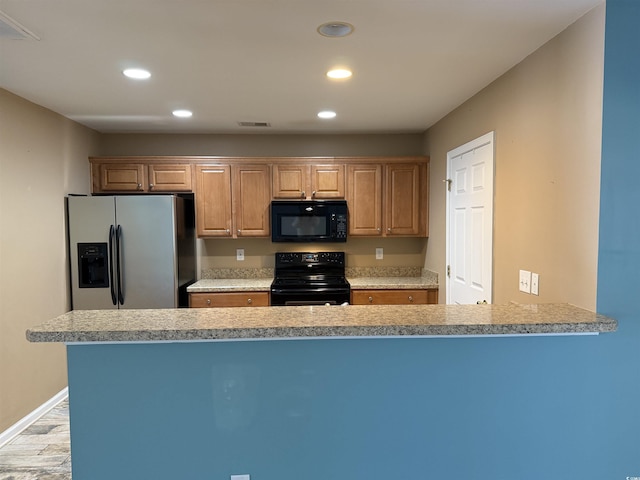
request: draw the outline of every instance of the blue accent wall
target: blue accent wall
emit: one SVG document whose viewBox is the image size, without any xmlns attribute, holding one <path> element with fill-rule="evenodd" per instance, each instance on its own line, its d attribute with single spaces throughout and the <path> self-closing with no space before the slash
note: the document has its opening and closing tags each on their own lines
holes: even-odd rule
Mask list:
<svg viewBox="0 0 640 480">
<path fill-rule="evenodd" d="M 391 479 L 564 480 L 620 480 L 640 475 L 640 255 L 640 11 L 640 2 L 633 0 L 607 0 L 601 210 L 598 285 L 598 311 L 619 319 L 619 332 L 592 337 L 470 338 L 359 340 L 314 340 L 222 343 L 68 346 L 74 480 L 151 479 L 227 480 L 231 474 L 251 474 L 252 480 L 387 480 Z"/>
</svg>

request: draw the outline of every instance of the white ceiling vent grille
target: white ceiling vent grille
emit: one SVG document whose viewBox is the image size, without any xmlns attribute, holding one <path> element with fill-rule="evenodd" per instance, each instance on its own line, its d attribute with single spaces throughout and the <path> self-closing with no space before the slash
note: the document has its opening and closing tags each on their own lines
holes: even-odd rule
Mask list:
<svg viewBox="0 0 640 480">
<path fill-rule="evenodd" d="M 0 11 L 0 39 L 22 40 L 29 39 L 40 40 L 40 37 L 39 37 L 21 24 L 4 13 L 5 12 Z"/>
<path fill-rule="evenodd" d="M 240 121 L 242 122 L 238 122 L 238 125 L 242 127 L 269 127 L 271 126 L 269 122 L 246 122 Z"/>
</svg>

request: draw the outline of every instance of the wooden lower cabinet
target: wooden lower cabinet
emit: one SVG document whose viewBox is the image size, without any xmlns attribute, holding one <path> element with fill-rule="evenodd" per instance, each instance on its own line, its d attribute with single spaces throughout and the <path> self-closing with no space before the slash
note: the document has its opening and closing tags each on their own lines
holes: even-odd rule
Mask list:
<svg viewBox="0 0 640 480">
<path fill-rule="evenodd" d="M 269 292 L 234 292 L 226 293 L 222 292 L 218 293 L 191 293 L 189 296 L 189 307 L 194 308 L 232 307 L 252 307 L 269 306 Z"/>
<path fill-rule="evenodd" d="M 438 289 L 432 288 L 430 289 L 391 289 L 351 290 L 351 304 L 356 305 L 398 305 L 421 304 L 438 304 Z"/>
</svg>

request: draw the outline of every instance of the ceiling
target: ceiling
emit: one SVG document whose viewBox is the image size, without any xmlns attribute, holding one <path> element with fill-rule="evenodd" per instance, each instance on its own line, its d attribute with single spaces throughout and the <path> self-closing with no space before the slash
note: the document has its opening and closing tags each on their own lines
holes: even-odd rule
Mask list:
<svg viewBox="0 0 640 480">
<path fill-rule="evenodd" d="M 0 87 L 101 132 L 228 133 L 403 133 L 422 132 L 604 0 L 55 0 L 0 0 L 0 11 L 40 38 L 13 39 L 9 28 L 0 28 Z M 356 28 L 350 36 L 330 39 L 317 34 L 318 25 L 335 21 L 349 22 Z M 136 82 L 121 75 L 123 68 L 144 67 L 153 74 L 149 80 Z M 347 66 L 354 72 L 350 80 L 332 81 L 324 75 L 333 66 Z M 190 119 L 177 119 L 170 114 L 179 107 L 194 111 Z M 338 113 L 333 120 L 319 120 L 316 113 L 327 108 Z M 237 122 L 268 122 L 270 127 L 240 127 Z"/>
</svg>

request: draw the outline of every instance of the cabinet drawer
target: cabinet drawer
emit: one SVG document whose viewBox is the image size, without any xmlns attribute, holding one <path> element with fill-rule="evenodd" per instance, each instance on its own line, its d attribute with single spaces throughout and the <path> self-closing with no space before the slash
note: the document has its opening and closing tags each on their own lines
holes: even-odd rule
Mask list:
<svg viewBox="0 0 640 480">
<path fill-rule="evenodd" d="M 438 301 L 437 296 L 439 292 L 435 289 L 414 289 L 410 290 L 404 289 L 395 289 L 391 290 L 352 290 L 352 304 L 357 305 L 392 305 L 415 304 L 436 304 Z"/>
<path fill-rule="evenodd" d="M 234 307 L 269 306 L 269 292 L 233 292 L 231 293 L 194 293 L 190 294 L 190 308 L 196 308 L 225 307 Z"/>
</svg>

